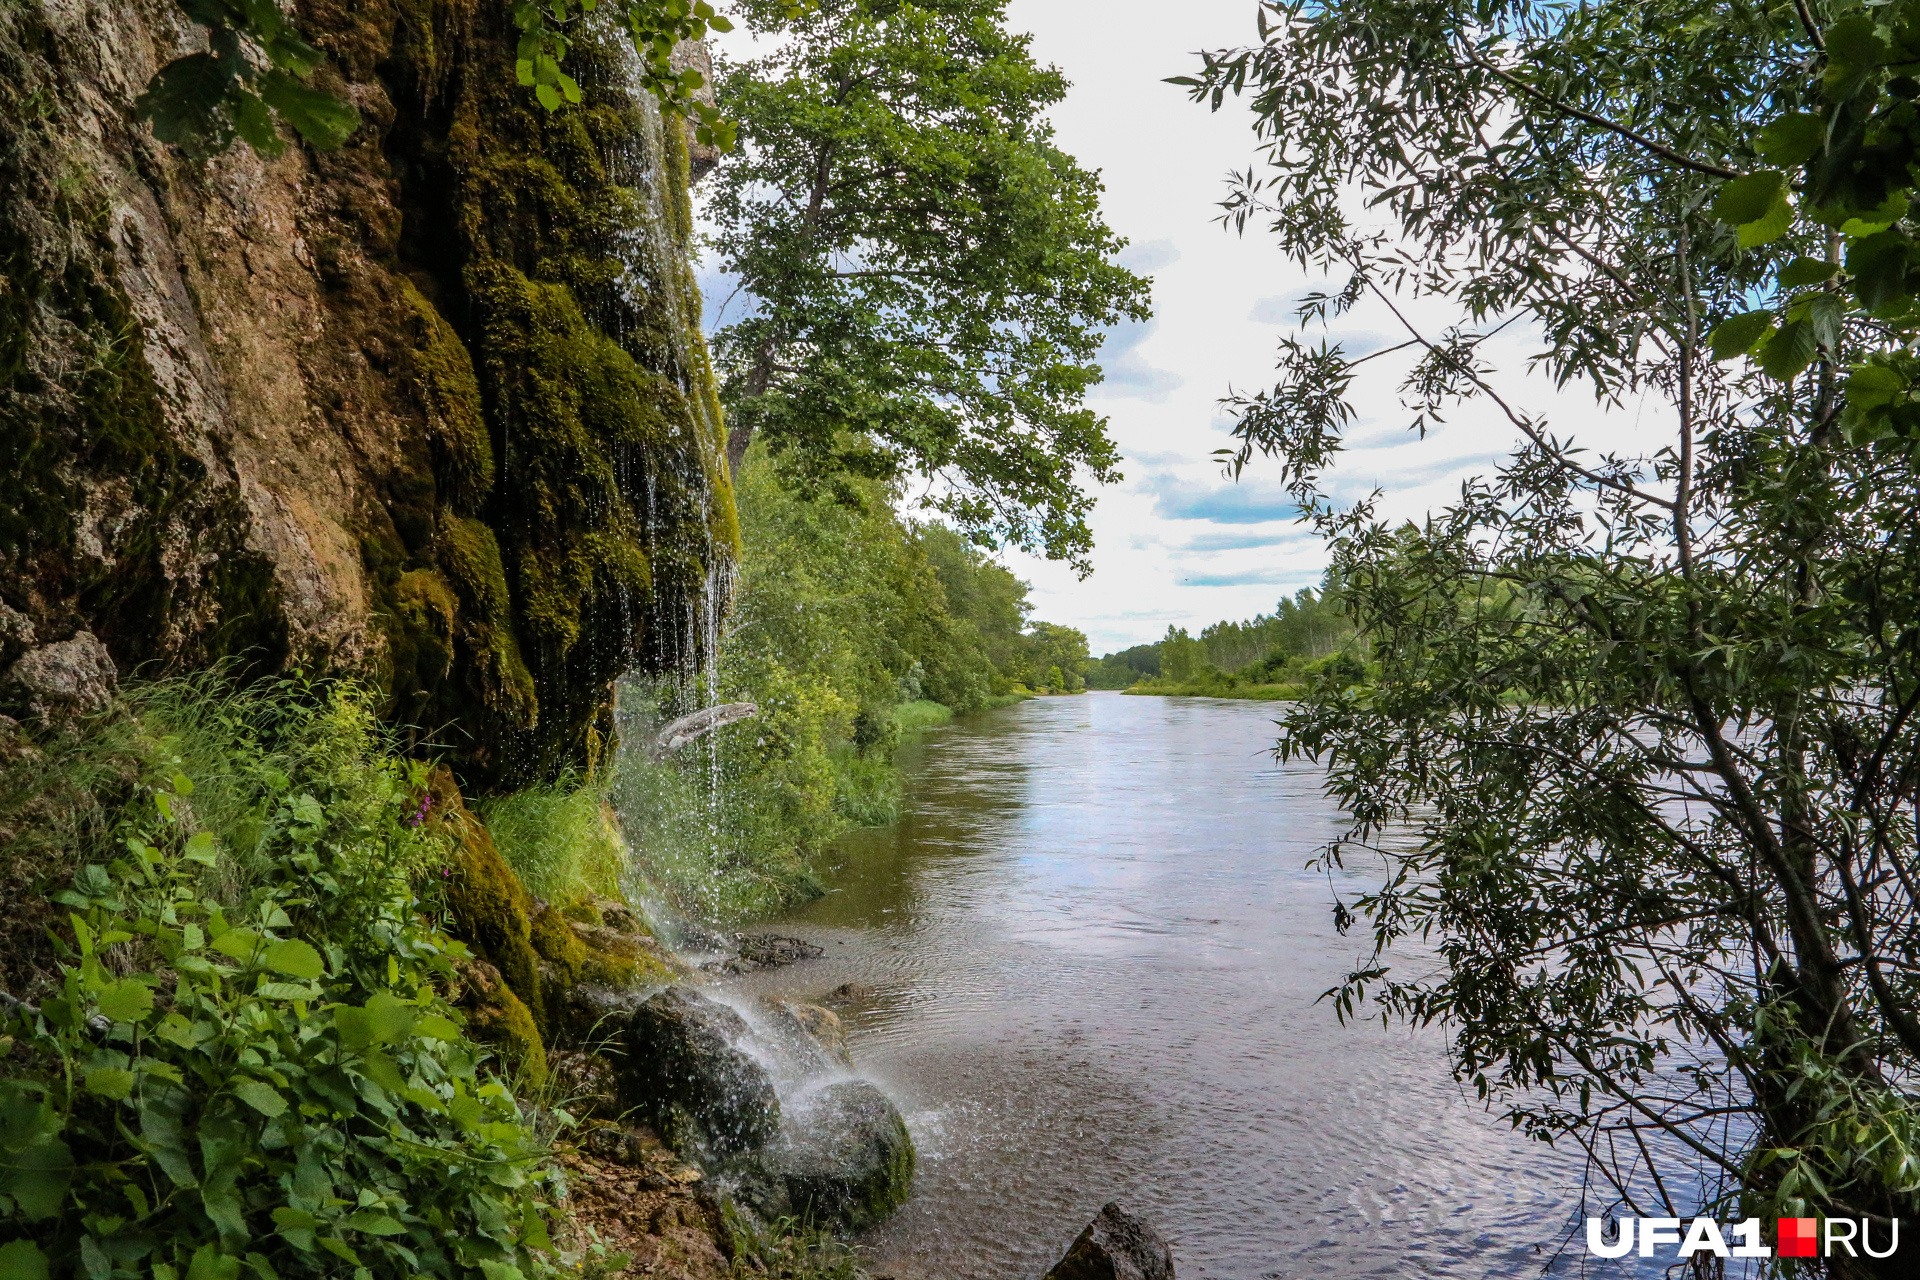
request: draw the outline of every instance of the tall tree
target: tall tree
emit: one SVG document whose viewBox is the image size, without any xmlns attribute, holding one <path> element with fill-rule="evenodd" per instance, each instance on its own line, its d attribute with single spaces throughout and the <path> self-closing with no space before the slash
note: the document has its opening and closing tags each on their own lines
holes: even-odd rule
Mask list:
<svg viewBox="0 0 1920 1280">
<path fill-rule="evenodd" d="M 763 438 L 789 477 L 814 492 L 846 474 L 889 479 L 915 473 L 940 481 L 926 501 L 978 541 L 1002 540 L 1086 567 L 1090 498 L 1081 485 L 1116 480 L 1118 453 L 1083 394 L 1101 378 L 1095 359 L 1107 326 L 1146 316 L 1147 283 L 1111 260 L 1121 244 L 1100 218 L 1100 181 L 1057 147 L 1042 113 L 1067 92 L 1060 72 L 1033 62 L 1026 39 L 1005 29 L 1004 0 L 822 0 L 792 21 L 769 0 L 749 0 L 740 7 L 756 30 L 783 33 L 777 53 L 719 68 L 718 95 L 738 124 L 741 155 L 720 170 L 710 204 L 720 265 L 738 276 L 751 310 L 716 336 L 735 469 L 753 437 Z"/>
<path fill-rule="evenodd" d="M 1410 420 L 1467 412 L 1510 428 L 1518 445 L 1506 464 L 1416 529 L 1390 529 L 1370 501 L 1339 509 L 1320 486 L 1353 412 L 1346 394 L 1364 357 L 1290 337 L 1272 390 L 1238 399 L 1234 470 L 1270 455 L 1332 546 L 1350 617 L 1369 636 L 1382 676 L 1371 688 L 1322 688 L 1287 714 L 1279 753 L 1319 758 L 1354 825 L 1328 857 L 1384 859 L 1381 888 L 1335 909 L 1338 924 L 1370 923 L 1376 951 L 1334 994 L 1341 1012 L 1450 1023 L 1456 1071 L 1536 1137 L 1581 1142 L 1615 1201 L 1638 1213 L 1869 1217 L 1884 1250 L 1888 1220 L 1920 1211 L 1920 1128 L 1911 1098 L 1920 1058 L 1920 485 L 1914 186 L 1920 32 L 1911 0 L 1867 8 L 1839 0 L 1762 8 L 1672 0 L 1591 3 L 1331 1 L 1261 6 L 1258 45 L 1210 54 L 1186 84 L 1211 105 L 1250 98 L 1262 155 L 1228 195 L 1230 224 L 1264 223 L 1295 260 L 1335 276 L 1302 323 L 1364 303 L 1404 324 Z M 1550 395 L 1583 386 L 1605 406 L 1666 423 L 1667 441 L 1642 453 L 1582 447 L 1542 406 Z M 1540 341 L 1521 369 L 1496 369 L 1490 333 L 1511 322 Z M 1394 946 L 1411 933 L 1438 939 L 1440 971 L 1396 967 Z M 1861 1256 L 1813 1263 L 1833 1275 L 1908 1275 L 1912 1263 Z M 1460 323 L 1434 332 L 1412 322 L 1404 297 L 1453 302 Z"/>
</svg>

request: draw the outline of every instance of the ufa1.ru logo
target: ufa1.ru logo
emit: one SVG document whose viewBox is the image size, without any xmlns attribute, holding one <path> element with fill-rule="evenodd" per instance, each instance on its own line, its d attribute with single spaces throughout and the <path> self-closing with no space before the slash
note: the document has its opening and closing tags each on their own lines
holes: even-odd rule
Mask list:
<svg viewBox="0 0 1920 1280">
<path fill-rule="evenodd" d="M 1872 1219 L 1827 1218 L 1823 1221 L 1813 1218 L 1778 1218 L 1777 1250 L 1761 1243 L 1761 1220 L 1757 1217 L 1723 1227 L 1711 1218 L 1695 1217 L 1683 1228 L 1682 1219 L 1669 1217 L 1629 1218 L 1618 1219 L 1615 1239 L 1607 1241 L 1605 1219 L 1586 1219 L 1586 1240 L 1589 1253 L 1604 1258 L 1620 1258 L 1636 1250 L 1641 1257 L 1669 1256 L 1665 1248 L 1672 1247 L 1672 1256 L 1683 1259 L 1702 1253 L 1721 1258 L 1806 1258 L 1839 1256 L 1881 1258 L 1892 1257 L 1899 1247 L 1899 1218 L 1884 1228 L 1876 1228 Z M 1874 1234 L 1883 1230 L 1886 1236 L 1884 1250 L 1874 1248 Z"/>
</svg>

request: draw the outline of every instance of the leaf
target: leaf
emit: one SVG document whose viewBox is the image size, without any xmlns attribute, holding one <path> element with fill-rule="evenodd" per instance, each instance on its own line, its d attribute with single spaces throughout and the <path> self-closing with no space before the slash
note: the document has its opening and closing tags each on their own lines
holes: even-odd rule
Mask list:
<svg viewBox="0 0 1920 1280">
<path fill-rule="evenodd" d="M 1722 186 L 1711 207 L 1714 216 L 1734 226 L 1742 226 L 1764 218 L 1784 192 L 1784 176 L 1780 171 L 1764 170 L 1728 181 Z"/>
<path fill-rule="evenodd" d="M 213 949 L 243 963 L 252 963 L 261 949 L 262 941 L 261 936 L 251 930 L 234 928 L 221 933 L 210 943 Z"/>
<path fill-rule="evenodd" d="M 333 1237 L 321 1237 L 316 1241 L 321 1247 L 349 1262 L 356 1266 L 361 1265 L 359 1257 L 351 1247 L 343 1241 Z"/>
<path fill-rule="evenodd" d="M 71 1152 L 64 1142 L 56 1140 L 31 1146 L 10 1155 L 8 1162 L 0 1167 L 0 1190 L 13 1198 L 18 1213 L 29 1221 L 54 1217 L 60 1214 L 65 1204 L 73 1167 Z"/>
<path fill-rule="evenodd" d="M 5 1277 L 9 1280 L 49 1280 L 48 1259 L 39 1246 L 30 1240 L 16 1240 L 5 1244 L 0 1244 L 0 1277 Z"/>
<path fill-rule="evenodd" d="M 98 1242 L 90 1232 L 81 1237 L 79 1253 L 84 1271 L 90 1280 L 111 1280 L 114 1268 L 112 1262 L 102 1250 Z"/>
<path fill-rule="evenodd" d="M 460 1037 L 460 1030 L 454 1022 L 443 1016 L 435 1014 L 421 1015 L 416 1021 L 413 1030 L 414 1034 L 426 1038 L 442 1041 L 457 1041 Z"/>
<path fill-rule="evenodd" d="M 261 959 L 265 966 L 281 974 L 308 981 L 318 979 L 324 971 L 324 963 L 318 951 L 309 944 L 298 939 L 285 939 L 270 944 Z"/>
<path fill-rule="evenodd" d="M 124 979 L 110 986 L 98 996 L 98 1007 L 101 1014 L 113 1022 L 137 1022 L 151 1013 L 154 1003 L 153 993 L 147 986 L 134 979 Z"/>
<path fill-rule="evenodd" d="M 314 1215 L 304 1210 L 291 1207 L 274 1208 L 271 1215 L 278 1233 L 296 1247 L 310 1253 L 316 1246 L 314 1231 L 320 1220 Z"/>
<path fill-rule="evenodd" d="M 281 1094 L 265 1082 L 249 1078 L 241 1078 L 232 1083 L 232 1092 L 250 1107 L 270 1118 L 278 1117 L 287 1111 L 287 1102 Z"/>
<path fill-rule="evenodd" d="M 84 1086 L 89 1093 L 115 1101 L 124 1100 L 129 1096 L 136 1081 L 135 1073 L 124 1068 L 108 1066 L 89 1069 L 84 1078 Z"/>
<path fill-rule="evenodd" d="M 182 854 L 187 860 L 209 867 L 217 865 L 218 844 L 212 833 L 200 832 L 189 838 Z"/>
<path fill-rule="evenodd" d="M 1775 314 L 1770 310 L 1759 310 L 1731 317 L 1717 325 L 1711 335 L 1711 348 L 1714 360 L 1724 360 L 1748 353 L 1772 324 Z"/>
<path fill-rule="evenodd" d="M 255 991 L 256 996 L 267 999 L 306 1001 L 318 999 L 322 994 L 321 988 L 313 985 L 294 983 L 263 981 Z"/>
<path fill-rule="evenodd" d="M 254 1271 L 260 1280 L 280 1280 L 278 1273 L 269 1260 L 262 1254 L 255 1252 L 251 1252 L 245 1255 L 245 1261 Z"/>
<path fill-rule="evenodd" d="M 285 70 L 273 69 L 259 79 L 258 87 L 261 98 L 306 141 L 318 149 L 333 149 L 342 145 L 360 125 L 360 115 L 353 105 L 328 93 L 310 87 Z"/>
<path fill-rule="evenodd" d="M 1753 248 L 1769 243 L 1785 234 L 1793 223 L 1793 210 L 1783 189 L 1762 217 L 1738 226 L 1738 243 L 1745 248 Z"/>
<path fill-rule="evenodd" d="M 1870 68 L 1885 60 L 1888 55 L 1888 46 L 1873 17 L 1863 14 L 1855 14 L 1836 21 L 1826 28 L 1824 38 L 1828 59 L 1833 66 L 1850 70 Z"/>
<path fill-rule="evenodd" d="M 205 155 L 224 148 L 234 135 L 233 105 L 229 95 L 234 83 L 233 76 L 209 53 L 196 53 L 170 62 L 156 74 L 135 103 L 135 117 L 150 121 L 156 139 L 180 147 L 191 155 Z"/>
<path fill-rule="evenodd" d="M 386 1214 L 368 1210 L 361 1210 L 350 1215 L 339 1224 L 344 1228 L 375 1236 L 391 1236 L 405 1234 L 406 1228 L 398 1220 Z"/>
<path fill-rule="evenodd" d="M 1762 129 L 1756 139 L 1757 150 L 1764 159 L 1773 164 L 1787 166 L 1803 164 L 1821 149 L 1825 140 L 1825 122 L 1818 116 L 1805 113 L 1793 113 L 1777 119 Z"/>
<path fill-rule="evenodd" d="M 1862 409 L 1878 408 L 1887 405 L 1908 389 L 1908 381 L 1896 370 L 1877 364 L 1865 364 L 1853 368 L 1845 384 L 1845 393 L 1850 406 Z"/>
<path fill-rule="evenodd" d="M 236 1280 L 241 1260 L 237 1257 L 222 1255 L 215 1245 L 202 1245 L 194 1254 L 188 1270 L 186 1280 Z"/>
<path fill-rule="evenodd" d="M 1795 377 L 1811 363 L 1816 349 L 1814 328 L 1807 320 L 1798 320 L 1786 324 L 1760 348 L 1759 359 L 1762 370 L 1770 376 L 1784 381 Z"/>
<path fill-rule="evenodd" d="M 1779 272 L 1778 281 L 1782 287 L 1792 289 L 1820 283 L 1832 278 L 1840 269 L 1837 264 L 1804 256 L 1796 258 Z"/>
</svg>

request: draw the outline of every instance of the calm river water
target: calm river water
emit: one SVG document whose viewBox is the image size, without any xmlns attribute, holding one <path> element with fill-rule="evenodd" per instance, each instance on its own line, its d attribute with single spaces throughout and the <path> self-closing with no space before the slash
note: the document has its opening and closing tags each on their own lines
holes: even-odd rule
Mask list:
<svg viewBox="0 0 1920 1280">
<path fill-rule="evenodd" d="M 855 1061 L 900 1102 L 921 1152 L 916 1197 L 864 1243 L 879 1275 L 1037 1280 L 1105 1200 L 1118 1199 L 1159 1227 L 1183 1277 L 1523 1276 L 1577 1271 L 1582 1247 L 1552 1262 L 1576 1206 L 1578 1163 L 1514 1135 L 1449 1081 L 1440 1038 L 1372 1025 L 1342 1028 L 1318 997 L 1363 950 L 1331 928 L 1328 880 L 1303 864 L 1339 827 L 1312 768 L 1272 762 L 1272 707 L 1259 704 L 1096 694 L 1039 700 L 940 727 L 908 750 L 908 809 L 898 826 L 849 839 L 828 896 L 783 921 L 785 929 L 826 947 L 826 958 L 737 980 L 745 989 L 810 1000 L 849 980 L 873 988 L 847 1015 Z"/>
</svg>

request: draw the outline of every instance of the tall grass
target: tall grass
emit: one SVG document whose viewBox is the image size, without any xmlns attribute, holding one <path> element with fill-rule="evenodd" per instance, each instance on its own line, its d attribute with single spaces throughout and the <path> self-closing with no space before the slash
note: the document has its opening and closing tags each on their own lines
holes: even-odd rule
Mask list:
<svg viewBox="0 0 1920 1280">
<path fill-rule="evenodd" d="M 618 819 L 608 806 L 606 788 L 569 773 L 550 783 L 532 785 L 482 803 L 479 811 L 500 853 L 532 895 L 561 906 L 590 896 L 619 897 L 629 868 L 626 850 Z"/>
</svg>

